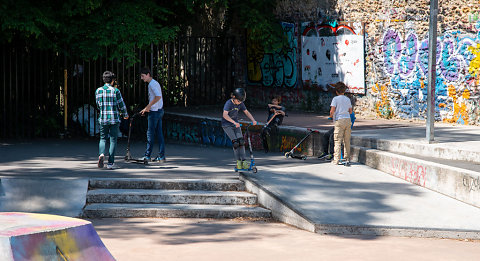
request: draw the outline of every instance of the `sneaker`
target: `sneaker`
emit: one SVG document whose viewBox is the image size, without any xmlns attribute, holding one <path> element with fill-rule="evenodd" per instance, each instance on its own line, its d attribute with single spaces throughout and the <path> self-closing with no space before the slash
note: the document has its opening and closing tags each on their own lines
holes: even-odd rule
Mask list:
<svg viewBox="0 0 480 261">
<path fill-rule="evenodd" d="M 155 162 L 161 163 L 165 163 L 166 162 L 166 158 L 164 157 L 162 158 L 158 156 L 152 160 Z"/>
<path fill-rule="evenodd" d="M 149 156 L 145 156 L 138 159 L 141 161 L 146 161 L 144 160 L 148 161 L 151 161 L 151 157 Z"/>
<path fill-rule="evenodd" d="M 99 156 L 97 165 L 99 169 L 100 168 L 103 168 L 104 166 L 104 156 L 103 154 Z"/>
<path fill-rule="evenodd" d="M 344 166 L 349 167 L 351 166 L 350 161 L 346 160 L 348 161 L 346 161 L 342 164 L 344 164 Z"/>
<path fill-rule="evenodd" d="M 328 154 L 324 152 L 322 154 L 318 156 L 318 159 L 322 159 L 326 157 Z"/>
<path fill-rule="evenodd" d="M 248 161 L 244 160 L 243 162 L 242 160 L 242 168 L 245 169 L 249 169 L 250 167 L 250 163 Z"/>
<path fill-rule="evenodd" d="M 325 156 L 325 160 L 332 160 L 333 159 L 333 155 L 331 154 L 329 154 Z"/>
<path fill-rule="evenodd" d="M 236 168 L 238 169 L 242 169 L 242 161 L 238 160 L 237 159 Z"/>
<path fill-rule="evenodd" d="M 113 163 L 108 163 L 107 165 L 107 169 L 111 170 L 116 168 L 115 164 Z"/>
</svg>

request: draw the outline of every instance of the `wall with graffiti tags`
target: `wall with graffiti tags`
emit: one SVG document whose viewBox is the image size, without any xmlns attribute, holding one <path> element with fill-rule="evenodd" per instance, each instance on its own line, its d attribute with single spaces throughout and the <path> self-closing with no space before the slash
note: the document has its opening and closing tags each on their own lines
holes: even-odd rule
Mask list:
<svg viewBox="0 0 480 261">
<path fill-rule="evenodd" d="M 296 38 L 295 25 L 291 23 L 281 23 L 283 30 L 288 42 L 288 46 L 271 52 L 267 52 L 257 43 L 251 41 L 247 42 L 247 68 L 248 84 L 253 85 L 269 87 L 288 87 L 293 88 L 297 87 L 297 42 Z"/>
<path fill-rule="evenodd" d="M 361 27 L 364 33 L 364 51 L 358 50 L 364 53 L 364 95 L 359 95 L 356 110 L 358 117 L 375 115 L 379 117 L 424 120 L 426 115 L 428 54 L 429 1 L 402 0 L 398 1 L 388 0 L 341 1 L 325 2 L 304 0 L 300 6 L 293 1 L 281 0 L 276 14 L 280 21 L 299 21 L 293 25 L 297 44 L 297 74 L 299 78 L 294 90 L 286 85 L 278 85 L 269 89 L 264 84 L 256 94 L 264 94 L 257 100 L 266 99 L 269 93 L 278 92 L 288 97 L 298 95 L 300 102 L 291 107 L 304 110 L 308 108 L 314 111 L 323 112 L 329 100 L 320 87 L 327 81 L 325 71 L 315 59 L 333 57 L 331 52 L 319 50 L 322 45 L 322 36 L 328 35 L 325 30 L 335 35 L 342 34 L 353 35 Z M 437 40 L 435 117 L 437 121 L 460 124 L 480 124 L 480 90 L 480 1 L 456 0 L 445 1 L 440 0 L 438 16 L 438 36 Z M 319 39 L 306 43 L 306 36 L 312 33 Z M 350 55 L 348 63 L 356 62 L 356 56 Z M 348 21 L 348 28 L 342 27 L 343 21 Z M 337 55 L 337 61 L 341 59 L 342 52 Z M 337 77 L 336 72 L 326 74 Z M 306 103 L 315 104 L 312 108 Z M 349 44 L 354 40 L 348 39 Z M 315 21 L 314 25 L 308 21 Z M 247 54 L 249 60 L 253 59 Z"/>
<path fill-rule="evenodd" d="M 221 126 L 221 118 L 207 118 L 203 117 L 172 113 L 166 113 L 164 117 L 164 130 L 165 138 L 170 142 L 174 142 L 188 144 L 198 144 L 225 147 L 232 147 L 232 142 L 225 133 Z M 305 129 L 301 128 L 280 126 L 277 131 L 266 137 L 266 141 L 268 145 L 269 151 L 285 152 L 290 150 L 309 132 Z M 306 155 L 317 155 L 321 147 L 321 141 L 320 134 L 316 134 L 307 138 L 295 151 L 295 153 Z M 249 127 L 249 134 L 253 150 L 264 150 L 262 135 L 261 136 L 263 125 Z M 246 130 L 247 122 L 242 125 L 242 132 L 247 142 Z"/>
</svg>

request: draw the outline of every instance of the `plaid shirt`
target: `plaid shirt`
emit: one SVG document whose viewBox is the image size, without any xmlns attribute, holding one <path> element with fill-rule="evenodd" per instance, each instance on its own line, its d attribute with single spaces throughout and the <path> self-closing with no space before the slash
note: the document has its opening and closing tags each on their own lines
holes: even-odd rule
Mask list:
<svg viewBox="0 0 480 261">
<path fill-rule="evenodd" d="M 99 123 L 103 125 L 107 125 L 120 123 L 120 114 L 127 118 L 128 115 L 127 110 L 120 91 L 107 83 L 103 86 L 98 88 L 95 94 L 97 107 L 100 111 L 99 118 Z"/>
</svg>

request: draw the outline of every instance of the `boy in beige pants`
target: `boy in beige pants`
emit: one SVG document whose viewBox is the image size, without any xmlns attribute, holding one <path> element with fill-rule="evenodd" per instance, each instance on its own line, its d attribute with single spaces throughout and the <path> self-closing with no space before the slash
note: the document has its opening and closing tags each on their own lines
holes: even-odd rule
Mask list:
<svg viewBox="0 0 480 261">
<path fill-rule="evenodd" d="M 334 97 L 331 103 L 330 118 L 333 119 L 335 128 L 334 133 L 334 141 L 335 145 L 334 152 L 334 159 L 332 160 L 332 164 L 338 165 L 339 163 L 341 151 L 341 147 L 342 141 L 344 144 L 344 152 L 345 166 L 350 166 L 350 149 L 351 127 L 352 123 L 351 122 L 350 115 L 352 112 L 352 107 L 350 99 L 344 95 L 347 87 L 343 82 L 339 82 L 330 85 L 336 88 L 335 89 L 338 96 Z"/>
</svg>

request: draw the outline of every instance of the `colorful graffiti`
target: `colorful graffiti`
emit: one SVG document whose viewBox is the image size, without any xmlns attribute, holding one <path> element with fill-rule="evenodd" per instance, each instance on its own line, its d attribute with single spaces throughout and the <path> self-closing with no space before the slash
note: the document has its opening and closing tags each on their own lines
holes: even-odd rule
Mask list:
<svg viewBox="0 0 480 261">
<path fill-rule="evenodd" d="M 397 29 L 389 28 L 384 33 L 378 44 L 377 53 L 381 57 L 383 73 L 388 79 L 388 83 L 381 83 L 388 86 L 388 99 L 390 99 L 390 107 L 395 115 L 404 118 L 425 118 L 427 91 L 425 87 L 428 83 L 428 36 L 421 39 L 414 30 L 409 30 L 403 35 Z M 437 39 L 436 63 L 437 67 L 435 90 L 436 98 L 436 119 L 454 123 L 469 124 L 468 105 L 472 92 L 478 93 L 478 74 L 480 67 L 479 48 L 477 43 L 480 39 L 479 35 L 469 34 L 458 31 L 448 31 Z M 385 102 L 385 92 L 376 92 L 376 104 Z M 475 27 L 480 28 L 480 23 Z"/>
<path fill-rule="evenodd" d="M 474 191 L 479 191 L 480 189 L 480 177 L 474 177 L 465 175 L 463 178 L 463 186 L 467 188 L 469 192 Z"/>
<path fill-rule="evenodd" d="M 0 259 L 5 261 L 14 260 L 67 260 L 71 261 L 76 260 L 115 260 L 104 245 L 90 222 L 78 219 L 64 217 L 52 215 L 14 212 L 5 212 L 0 214 Z"/>
<path fill-rule="evenodd" d="M 249 41 L 247 43 L 247 68 L 248 84 L 257 84 L 268 87 L 297 87 L 297 70 L 296 61 L 297 43 L 295 35 L 295 26 L 291 23 L 281 23 L 285 35 L 288 41 L 288 47 L 268 53 L 262 48 L 260 44 Z"/>
<path fill-rule="evenodd" d="M 347 92 L 365 94 L 364 55 L 364 46 L 363 27 L 361 23 L 353 23 L 352 26 L 344 24 L 335 26 L 321 24 L 317 25 L 310 22 L 302 23 L 302 42 L 301 46 L 302 58 L 302 80 L 305 86 L 321 87 L 326 92 L 328 84 L 335 83 L 342 80 L 348 87 Z"/>
</svg>

